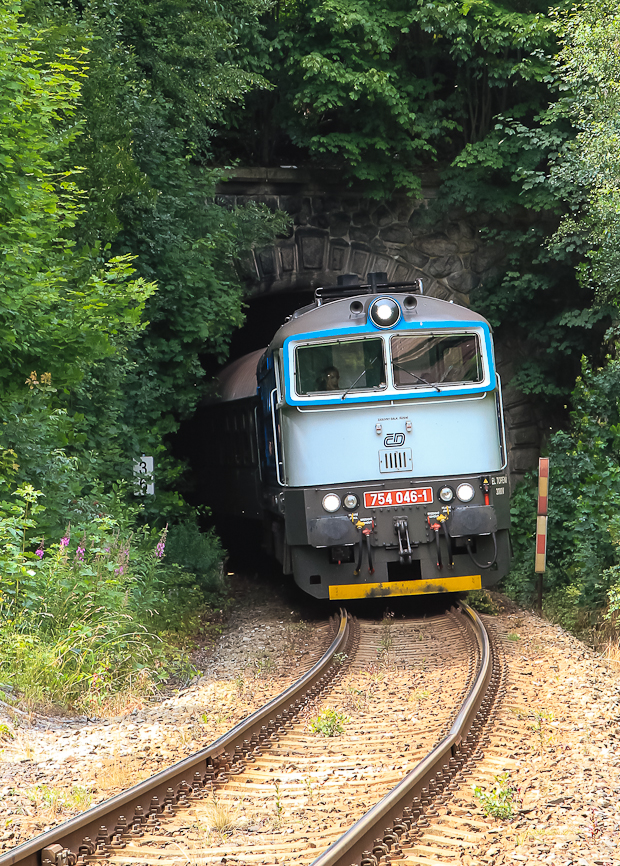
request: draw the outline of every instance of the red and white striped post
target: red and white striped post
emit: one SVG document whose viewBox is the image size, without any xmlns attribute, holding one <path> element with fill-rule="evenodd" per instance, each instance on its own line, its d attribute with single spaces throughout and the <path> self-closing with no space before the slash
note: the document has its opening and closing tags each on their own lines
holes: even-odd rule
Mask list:
<svg viewBox="0 0 620 866">
<path fill-rule="evenodd" d="M 538 575 L 538 608 L 542 611 L 543 574 L 546 567 L 547 527 L 549 479 L 549 458 L 539 458 L 539 465 L 538 494 L 536 532 L 535 565 L 535 571 Z"/>
</svg>

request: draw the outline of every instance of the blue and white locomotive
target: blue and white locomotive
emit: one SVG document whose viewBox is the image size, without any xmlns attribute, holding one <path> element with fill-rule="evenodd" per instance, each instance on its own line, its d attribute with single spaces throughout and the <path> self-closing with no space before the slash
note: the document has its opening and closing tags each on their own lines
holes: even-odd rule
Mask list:
<svg viewBox="0 0 620 866">
<path fill-rule="evenodd" d="M 386 274 L 369 274 L 364 286 L 353 276 L 340 277 L 338 287 L 316 289 L 314 303 L 296 311 L 275 335 L 268 348 L 235 362 L 220 375 L 222 402 L 211 408 L 210 423 L 219 444 L 217 465 L 209 464 L 206 502 L 225 512 L 262 521 L 266 546 L 303 590 L 319 598 L 344 599 L 470 590 L 494 584 L 507 572 L 510 562 L 508 477 L 500 382 L 495 367 L 491 327 L 485 319 L 464 307 L 422 294 L 421 284 L 388 284 Z"/>
</svg>

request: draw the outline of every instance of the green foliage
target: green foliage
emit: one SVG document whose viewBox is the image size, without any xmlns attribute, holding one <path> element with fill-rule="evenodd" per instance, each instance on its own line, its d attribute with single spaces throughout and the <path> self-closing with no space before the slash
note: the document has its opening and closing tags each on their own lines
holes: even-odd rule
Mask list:
<svg viewBox="0 0 620 866">
<path fill-rule="evenodd" d="M 343 166 L 348 175 L 364 181 L 366 194 L 378 196 L 399 186 L 414 192 L 420 188 L 416 169 L 433 161 L 453 158 L 467 143 L 483 140 L 491 128 L 494 115 L 513 106 L 522 114 L 539 102 L 550 67 L 544 52 L 553 44 L 552 28 L 544 5 L 531 4 L 517 12 L 510 4 L 479 2 L 416 3 L 411 0 L 393 0 L 380 4 L 358 0 L 293 0 L 278 5 L 254 36 L 253 49 L 261 69 L 276 86 L 276 92 L 257 92 L 249 98 L 254 112 L 244 130 L 247 142 L 243 158 L 282 161 L 285 153 L 307 153 L 319 164 Z"/>
<path fill-rule="evenodd" d="M 221 594 L 223 582 L 222 573 L 222 563 L 223 553 L 217 537 L 212 530 L 206 533 L 201 532 L 195 523 L 186 522 L 171 527 L 168 534 L 166 554 L 167 562 L 175 564 L 193 576 L 194 581 L 207 596 Z"/>
<path fill-rule="evenodd" d="M 605 606 L 609 590 L 617 582 L 618 542 L 620 527 L 617 515 L 620 498 L 620 361 L 610 359 L 602 369 L 592 370 L 584 359 L 582 373 L 573 392 L 570 430 L 556 432 L 549 441 L 550 469 L 547 568 L 544 579 L 545 590 L 544 607 L 550 616 L 572 630 L 584 629 L 592 618 L 589 613 Z M 514 566 L 506 582 L 506 590 L 521 601 L 531 601 L 536 583 L 533 567 L 536 514 L 536 479 L 532 473 L 514 495 L 512 505 L 512 537 L 515 554 Z"/>
<path fill-rule="evenodd" d="M 311 721 L 309 726 L 311 731 L 326 737 L 334 737 L 344 732 L 344 724 L 349 721 L 345 714 L 339 712 L 331 708 L 328 708 Z"/>
<path fill-rule="evenodd" d="M 284 218 L 254 204 L 230 211 L 213 201 L 215 184 L 221 173 L 209 167 L 211 124 L 220 121 L 224 106 L 241 102 L 250 87 L 264 84 L 261 77 L 241 69 L 233 60 L 238 28 L 250 25 L 262 3 L 236 2 L 225 14 L 216 3 L 146 3 L 140 0 L 118 7 L 103 0 L 91 0 L 74 19 L 43 4 L 34 7 L 54 23 L 59 39 L 78 41 L 87 33 L 91 50 L 88 79 L 84 87 L 83 123 L 86 133 L 76 140 L 71 159 L 84 166 L 83 182 L 90 191 L 88 205 L 74 232 L 78 244 L 111 243 L 115 252 L 137 256 L 136 267 L 143 278 L 157 281 L 159 290 L 146 307 L 149 326 L 129 351 L 124 387 L 125 415 L 133 429 L 158 425 L 160 433 L 168 432 L 195 407 L 204 375 L 199 355 L 212 351 L 224 359 L 231 331 L 242 323 L 244 285 L 239 276 L 238 258 L 255 244 L 264 244 L 285 226 Z M 63 22 L 69 25 L 69 35 L 64 37 Z M 118 170 L 119 153 L 122 159 L 123 171 Z"/>
<path fill-rule="evenodd" d="M 158 637 L 158 633 L 194 629 L 207 600 L 195 576 L 165 561 L 167 529 L 158 536 L 144 527 L 138 532 L 129 532 L 124 520 L 106 512 L 90 517 L 81 524 L 70 525 L 58 543 L 47 543 L 37 532 L 37 519 L 44 507 L 39 504 L 40 493 L 27 485 L 17 489 L 13 501 L 0 503 L 0 568 L 3 578 L 0 600 L 0 677 L 9 680 L 29 704 L 53 702 L 68 706 L 96 707 L 113 693 L 131 688 L 145 690 L 155 688 L 160 680 L 167 677 L 177 662 L 171 644 Z M 204 545 L 202 563 L 207 562 Z"/>
<path fill-rule="evenodd" d="M 220 121 L 224 105 L 241 101 L 247 89 L 263 80 L 233 63 L 238 22 L 249 22 L 264 5 L 240 1 L 224 15 L 217 4 L 128 4 L 122 10 L 104 1 L 77 8 L 42 0 L 32 0 L 25 9 L 30 24 L 19 17 L 19 3 L 5 5 L 1 15 L 0 85 L 5 98 L 0 145 L 5 165 L 0 180 L 0 238 L 6 253 L 0 266 L 0 330 L 4 412 L 15 421 L 4 437 L 10 447 L 56 444 L 67 448 L 69 459 L 80 455 L 84 476 L 72 484 L 79 487 L 86 477 L 99 479 L 107 489 L 114 479 L 129 478 L 134 457 L 145 452 L 158 456 L 158 511 L 170 518 L 188 511 L 173 490 L 181 470 L 169 457 L 163 438 L 195 407 L 205 375 L 199 356 L 211 350 L 224 358 L 231 330 L 242 322 L 243 290 L 238 261 L 244 250 L 271 239 L 285 220 L 255 205 L 229 212 L 212 201 L 217 173 L 208 167 L 210 123 Z M 44 404 L 22 413 L 14 396 L 33 369 L 51 375 L 56 389 L 46 388 L 47 423 Z M 33 468 L 27 454 L 20 455 L 24 474 Z M 46 487 L 31 475 L 30 482 Z"/>
<path fill-rule="evenodd" d="M 497 615 L 499 611 L 498 605 L 494 600 L 488 590 L 481 589 L 468 592 L 465 601 L 479 613 L 491 615 Z"/>
<path fill-rule="evenodd" d="M 20 387 L 31 369 L 44 369 L 64 382 L 80 378 L 82 365 L 111 353 L 117 334 L 139 330 L 142 310 L 154 287 L 141 280 L 131 280 L 132 269 L 126 256 L 92 264 L 87 256 L 78 256 L 67 234 L 77 223 L 81 208 L 75 173 L 60 170 L 60 163 L 82 129 L 77 116 L 81 80 L 84 75 L 84 51 L 63 52 L 46 62 L 39 34 L 19 18 L 19 3 L 6 3 L 0 9 L 0 105 L 3 121 L 0 131 L 0 242 L 4 252 L 0 266 L 0 339 L 3 348 L 0 381 L 4 389 Z"/>
<path fill-rule="evenodd" d="M 495 777 L 494 784 L 489 791 L 478 786 L 474 787 L 474 796 L 479 802 L 486 815 L 503 820 L 511 818 L 515 815 L 515 807 L 518 803 L 518 790 L 513 786 L 509 784 L 509 773 L 506 772 Z"/>
<path fill-rule="evenodd" d="M 562 191 L 570 206 L 554 239 L 556 243 L 562 243 L 566 237 L 580 236 L 588 248 L 579 272 L 582 282 L 594 289 L 599 304 L 617 303 L 620 292 L 620 196 L 618 142 L 620 130 L 620 93 L 618 86 L 620 71 L 620 55 L 618 37 L 620 30 L 620 14 L 615 4 L 604 0 L 589 1 L 558 13 L 555 25 L 564 45 L 558 57 L 558 74 L 562 83 L 562 96 L 551 110 L 554 116 L 568 119 L 576 131 L 576 136 L 567 142 L 553 168 L 550 185 Z"/>
</svg>

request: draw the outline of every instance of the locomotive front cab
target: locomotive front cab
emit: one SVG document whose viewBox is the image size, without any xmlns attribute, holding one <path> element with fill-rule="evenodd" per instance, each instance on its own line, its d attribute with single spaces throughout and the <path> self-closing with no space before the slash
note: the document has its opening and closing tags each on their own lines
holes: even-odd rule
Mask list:
<svg viewBox="0 0 620 866">
<path fill-rule="evenodd" d="M 302 312 L 272 344 L 275 383 L 271 406 L 273 439 L 278 455 L 278 507 L 284 515 L 286 559 L 297 583 L 312 595 L 337 599 L 467 590 L 497 582 L 509 565 L 509 502 L 500 387 L 495 367 L 490 325 L 467 309 L 433 298 L 418 298 L 398 293 L 338 300 Z"/>
</svg>

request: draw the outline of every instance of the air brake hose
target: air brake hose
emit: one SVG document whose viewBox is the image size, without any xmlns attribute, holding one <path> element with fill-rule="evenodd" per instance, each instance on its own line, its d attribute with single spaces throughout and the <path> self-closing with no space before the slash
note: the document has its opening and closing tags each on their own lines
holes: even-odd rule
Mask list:
<svg viewBox="0 0 620 866">
<path fill-rule="evenodd" d="M 451 541 L 452 541 L 447 525 L 447 521 L 443 521 L 443 529 L 447 547 L 448 553 L 448 564 L 450 569 L 454 568 L 454 564 Z"/>
<path fill-rule="evenodd" d="M 358 560 L 354 571 L 354 575 L 357 576 L 360 574 L 361 570 L 363 554 L 364 541 L 364 537 L 362 532 L 362 528 L 360 526 L 359 531 L 359 551 Z"/>
<path fill-rule="evenodd" d="M 370 536 L 371 530 L 365 528 L 362 532 L 366 539 L 367 552 L 368 560 L 368 570 L 370 574 L 374 574 L 375 569 L 374 568 L 372 556 Z"/>
<path fill-rule="evenodd" d="M 484 565 L 478 562 L 475 558 L 472 551 L 470 538 L 467 538 L 467 550 L 470 557 L 476 567 L 482 570 L 489 569 L 494 566 L 497 560 L 498 550 L 497 541 L 495 531 L 490 535 L 492 535 L 494 550 L 493 560 L 488 564 Z"/>
<path fill-rule="evenodd" d="M 436 520 L 431 524 L 431 518 L 427 517 L 428 524 L 430 528 L 433 532 L 435 537 L 436 549 L 437 556 L 436 563 L 437 570 L 441 570 L 443 566 L 441 553 L 439 531 L 441 527 L 441 523 Z"/>
</svg>

